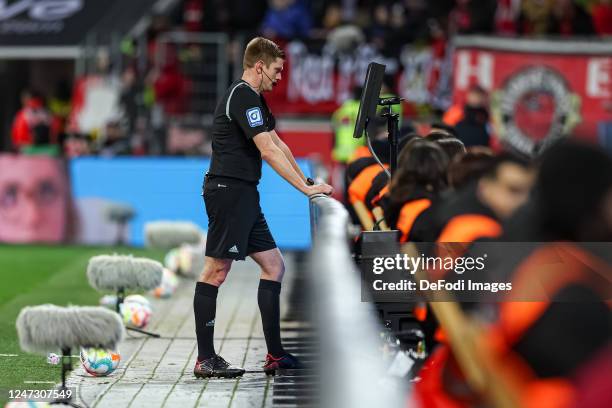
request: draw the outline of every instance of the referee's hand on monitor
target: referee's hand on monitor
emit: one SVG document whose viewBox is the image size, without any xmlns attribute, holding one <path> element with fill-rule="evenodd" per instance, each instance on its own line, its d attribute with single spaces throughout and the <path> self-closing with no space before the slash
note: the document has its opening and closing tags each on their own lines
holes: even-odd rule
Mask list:
<svg viewBox="0 0 612 408">
<path fill-rule="evenodd" d="M 333 187 L 330 185 L 323 183 L 319 184 L 317 184 L 308 186 L 307 194 L 309 197 L 314 195 L 317 194 L 324 194 L 330 196 L 333 192 Z"/>
</svg>

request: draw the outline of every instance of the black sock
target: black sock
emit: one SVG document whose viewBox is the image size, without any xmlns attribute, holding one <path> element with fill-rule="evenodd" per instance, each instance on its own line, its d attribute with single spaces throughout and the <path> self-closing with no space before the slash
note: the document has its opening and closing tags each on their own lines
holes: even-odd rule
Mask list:
<svg viewBox="0 0 612 408">
<path fill-rule="evenodd" d="M 268 351 L 271 354 L 276 357 L 284 355 L 285 352 L 282 346 L 280 334 L 280 316 L 279 297 L 282 283 L 274 281 L 261 279 L 259 284 L 258 295 L 258 302 L 262 320 L 263 329 Z"/>
<path fill-rule="evenodd" d="M 202 282 L 197 282 L 194 297 L 194 303 L 193 303 L 195 319 L 197 341 L 198 347 L 198 361 L 215 356 L 214 344 L 213 340 L 214 336 L 214 328 L 216 309 L 216 300 L 218 291 L 218 287 Z"/>
</svg>

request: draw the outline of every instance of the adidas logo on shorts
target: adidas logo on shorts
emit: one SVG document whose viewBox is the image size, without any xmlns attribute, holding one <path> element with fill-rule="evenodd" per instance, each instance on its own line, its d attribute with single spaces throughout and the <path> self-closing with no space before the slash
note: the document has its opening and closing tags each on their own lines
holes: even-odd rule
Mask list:
<svg viewBox="0 0 612 408">
<path fill-rule="evenodd" d="M 206 323 L 206 327 L 214 327 L 215 323 L 215 319 L 212 320 Z"/>
<path fill-rule="evenodd" d="M 228 252 L 233 253 L 239 253 L 239 251 L 236 245 L 232 246 L 228 251 Z"/>
</svg>

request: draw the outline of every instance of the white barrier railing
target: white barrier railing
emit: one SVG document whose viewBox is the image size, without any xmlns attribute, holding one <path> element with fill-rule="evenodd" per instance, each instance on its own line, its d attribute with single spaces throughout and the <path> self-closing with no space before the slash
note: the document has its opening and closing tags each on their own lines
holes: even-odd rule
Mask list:
<svg viewBox="0 0 612 408">
<path fill-rule="evenodd" d="M 359 274 L 349 252 L 347 228 L 349 215 L 340 202 L 325 196 L 321 195 L 311 198 L 311 222 L 313 237 L 313 247 L 310 260 L 310 278 L 312 282 L 312 292 L 316 297 L 314 304 L 314 319 L 320 333 L 320 355 L 321 407 L 405 407 L 403 384 L 394 381 L 388 376 L 382 358 L 382 344 L 379 334 L 383 329 L 377 320 L 375 311 L 371 303 L 361 302 L 361 283 Z"/>
</svg>

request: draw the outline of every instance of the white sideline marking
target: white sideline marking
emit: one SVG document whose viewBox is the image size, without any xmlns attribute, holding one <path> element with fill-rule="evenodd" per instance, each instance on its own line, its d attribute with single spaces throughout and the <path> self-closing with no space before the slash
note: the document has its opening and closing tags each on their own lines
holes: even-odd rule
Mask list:
<svg viewBox="0 0 612 408">
<path fill-rule="evenodd" d="M 49 381 L 24 381 L 24 383 L 41 383 L 50 384 L 54 384 L 57 382 Z"/>
<path fill-rule="evenodd" d="M 19 357 L 19 355 L 17 354 L 4 354 L 0 353 L 0 357 Z M 70 355 L 71 358 L 80 358 L 80 355 Z M 60 356 L 61 358 L 61 355 Z"/>
</svg>

